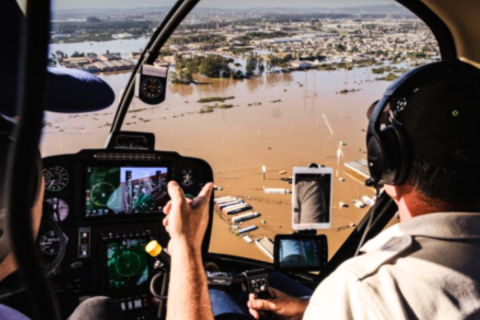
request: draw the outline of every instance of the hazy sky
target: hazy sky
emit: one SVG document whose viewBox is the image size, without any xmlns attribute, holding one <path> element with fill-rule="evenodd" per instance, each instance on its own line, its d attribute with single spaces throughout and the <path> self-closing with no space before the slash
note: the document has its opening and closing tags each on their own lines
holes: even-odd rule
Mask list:
<svg viewBox="0 0 480 320">
<path fill-rule="evenodd" d="M 246 8 L 263 6 L 268 7 L 331 7 L 354 6 L 373 4 L 393 4 L 397 2 L 390 0 L 240 0 L 201 0 L 199 6 L 206 7 L 229 8 Z M 143 7 L 168 6 L 172 6 L 175 0 L 53 0 L 54 10 L 81 8 L 120 8 Z"/>
</svg>

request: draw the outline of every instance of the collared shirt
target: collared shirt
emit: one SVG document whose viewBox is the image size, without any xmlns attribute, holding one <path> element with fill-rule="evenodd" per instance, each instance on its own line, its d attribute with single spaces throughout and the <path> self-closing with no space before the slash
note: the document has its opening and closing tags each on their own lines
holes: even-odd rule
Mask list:
<svg viewBox="0 0 480 320">
<path fill-rule="evenodd" d="M 304 320 L 331 319 L 337 320 L 350 319 L 374 320 L 379 319 L 446 319 L 450 320 L 463 319 L 480 319 L 480 213 L 434 213 L 420 216 L 393 226 L 365 244 L 362 250 L 365 254 L 351 259 L 342 264 L 335 272 L 321 283 L 314 293 L 304 316 Z"/>
</svg>

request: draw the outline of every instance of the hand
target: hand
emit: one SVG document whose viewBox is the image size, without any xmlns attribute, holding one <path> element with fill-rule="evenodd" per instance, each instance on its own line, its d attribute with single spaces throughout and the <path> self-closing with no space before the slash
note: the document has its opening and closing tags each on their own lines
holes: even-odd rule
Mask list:
<svg viewBox="0 0 480 320">
<path fill-rule="evenodd" d="M 213 187 L 212 183 L 206 184 L 197 197 L 193 201 L 186 198 L 183 191 L 176 182 L 172 181 L 168 184 L 168 192 L 171 199 L 164 208 L 164 212 L 167 216 L 162 222 L 171 238 L 169 245 L 169 253 L 172 254 L 174 247 L 178 244 L 186 245 L 190 249 L 200 252 L 202 242 L 208 223 L 208 207 Z"/>
<path fill-rule="evenodd" d="M 259 311 L 265 310 L 266 311 L 271 311 L 275 315 L 275 319 L 282 320 L 301 320 L 310 300 L 296 298 L 288 295 L 280 291 L 270 287 L 269 289 L 272 297 L 273 298 L 264 300 L 260 299 L 255 299 L 255 295 L 251 294 L 249 296 L 249 300 L 247 304 L 248 305 L 250 314 L 256 319 L 260 319 Z"/>
</svg>

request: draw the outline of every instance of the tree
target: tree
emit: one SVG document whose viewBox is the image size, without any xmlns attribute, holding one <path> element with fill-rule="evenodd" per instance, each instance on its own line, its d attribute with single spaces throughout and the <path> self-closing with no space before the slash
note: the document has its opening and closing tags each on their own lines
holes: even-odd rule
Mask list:
<svg viewBox="0 0 480 320">
<path fill-rule="evenodd" d="M 101 22 L 101 21 L 98 17 L 90 16 L 91 17 L 87 17 L 86 21 L 89 22 Z"/>
<path fill-rule="evenodd" d="M 264 61 L 260 62 L 259 67 L 259 73 L 262 74 L 265 70 L 265 66 L 263 62 Z"/>
<path fill-rule="evenodd" d="M 346 51 L 346 47 L 342 44 L 338 44 L 336 47 L 336 50 L 339 52 L 344 52 Z"/>
<path fill-rule="evenodd" d="M 85 55 L 85 53 L 80 53 L 77 51 L 75 51 L 71 56 L 72 58 L 77 57 L 84 57 Z"/>
<path fill-rule="evenodd" d="M 249 78 L 255 76 L 255 72 L 257 68 L 258 64 L 258 56 L 253 54 L 250 54 L 247 59 L 246 64 L 246 77 Z"/>
</svg>

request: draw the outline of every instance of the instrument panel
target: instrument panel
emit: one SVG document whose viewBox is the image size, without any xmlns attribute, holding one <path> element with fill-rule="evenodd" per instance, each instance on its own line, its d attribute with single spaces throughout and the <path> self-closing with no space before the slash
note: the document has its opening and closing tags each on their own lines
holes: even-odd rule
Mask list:
<svg viewBox="0 0 480 320">
<path fill-rule="evenodd" d="M 169 238 L 162 224 L 164 207 L 169 200 L 167 185 L 169 181 L 176 180 L 189 198 L 195 197 L 206 183 L 213 181 L 213 173 L 209 164 L 201 159 L 183 157 L 173 152 L 113 150 L 83 150 L 76 154 L 47 157 L 43 159 L 43 175 L 45 180 L 44 217 L 50 217 L 62 230 L 66 243 L 65 255 L 62 262 L 49 276 L 54 290 L 57 294 L 63 315 L 70 315 L 78 304 L 91 296 L 108 296 L 118 301 L 128 319 L 155 319 L 159 302 L 149 293 L 150 279 L 158 272 L 155 268 L 153 259 L 145 251 L 145 245 L 154 238 L 163 246 L 167 246 Z M 37 241 L 47 266 L 55 260 L 60 251 L 60 237 L 50 224 L 42 223 Z M 202 248 L 203 255 L 207 255 L 210 239 L 213 210 L 211 208 L 209 224 Z"/>
</svg>

